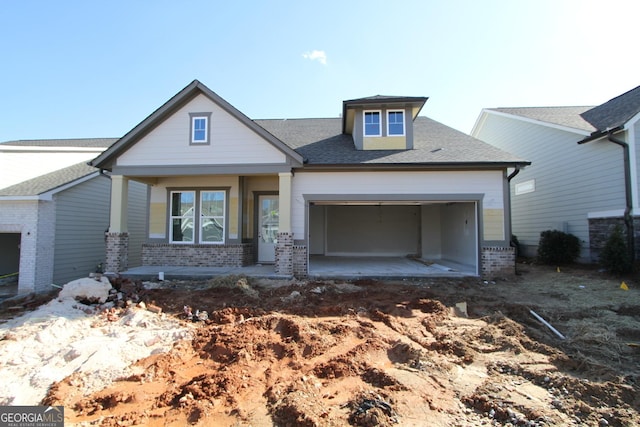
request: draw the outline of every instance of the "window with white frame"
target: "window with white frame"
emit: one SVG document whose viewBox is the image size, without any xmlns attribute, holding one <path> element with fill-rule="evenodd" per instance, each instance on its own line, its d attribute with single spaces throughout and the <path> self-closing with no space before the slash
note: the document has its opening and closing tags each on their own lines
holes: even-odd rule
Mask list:
<svg viewBox="0 0 640 427">
<path fill-rule="evenodd" d="M 225 206 L 225 191 L 201 191 L 200 196 L 200 239 L 201 243 L 224 243 Z"/>
<path fill-rule="evenodd" d="M 364 111 L 364 137 L 377 136 L 381 136 L 381 112 L 378 110 L 374 111 Z"/>
<path fill-rule="evenodd" d="M 219 244 L 225 242 L 226 194 L 224 190 L 182 190 L 170 192 L 170 213 L 169 242 L 174 243 L 192 244 L 196 242 L 203 243 Z"/>
<path fill-rule="evenodd" d="M 195 191 L 172 191 L 170 199 L 171 204 L 170 209 L 170 243 L 194 243 L 195 203 Z"/>
<path fill-rule="evenodd" d="M 404 136 L 405 132 L 404 119 L 404 110 L 390 110 L 387 114 L 388 119 L 387 122 L 387 135 L 392 136 Z"/>
<path fill-rule="evenodd" d="M 200 144 L 210 144 L 210 119 L 211 113 L 190 113 L 190 143 L 195 145 Z"/>
</svg>

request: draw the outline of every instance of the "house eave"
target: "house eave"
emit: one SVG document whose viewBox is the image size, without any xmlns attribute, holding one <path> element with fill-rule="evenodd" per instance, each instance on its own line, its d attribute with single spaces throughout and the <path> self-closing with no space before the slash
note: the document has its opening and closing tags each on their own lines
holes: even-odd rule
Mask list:
<svg viewBox="0 0 640 427">
<path fill-rule="evenodd" d="M 483 170 L 504 170 L 510 168 L 519 167 L 521 168 L 532 164 L 530 162 L 524 161 L 517 161 L 515 162 L 487 162 L 465 163 L 451 163 L 447 162 L 423 164 L 411 163 L 400 164 L 402 163 L 391 164 L 305 164 L 304 167 L 293 169 L 301 172 L 310 171 L 321 171 L 325 172 L 334 171 L 432 171 Z"/>
<path fill-rule="evenodd" d="M 143 165 L 121 166 L 115 166 L 111 169 L 113 174 L 134 177 L 144 177 L 191 176 L 220 175 L 265 175 L 290 172 L 294 166 L 287 164 L 264 164 L 256 165 L 221 164 L 217 165 Z"/>
<path fill-rule="evenodd" d="M 477 138 L 478 132 L 480 128 L 480 124 L 485 120 L 487 116 L 492 115 L 502 117 L 506 117 L 524 122 L 543 126 L 564 131 L 586 136 L 587 136 L 591 133 L 586 130 L 574 127 L 562 125 L 556 123 L 540 120 L 500 111 L 496 111 L 491 109 L 483 109 L 479 117 L 477 118 L 470 135 Z"/>
</svg>

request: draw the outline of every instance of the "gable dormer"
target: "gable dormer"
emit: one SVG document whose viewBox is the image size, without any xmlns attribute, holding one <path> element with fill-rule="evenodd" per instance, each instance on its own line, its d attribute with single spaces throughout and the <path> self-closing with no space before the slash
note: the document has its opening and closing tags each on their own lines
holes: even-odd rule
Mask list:
<svg viewBox="0 0 640 427">
<path fill-rule="evenodd" d="M 402 150 L 413 149 L 413 123 L 428 98 L 424 97 L 405 97 L 376 95 L 371 97 L 343 101 L 343 133 L 352 135 L 355 147 L 359 150 Z"/>
</svg>

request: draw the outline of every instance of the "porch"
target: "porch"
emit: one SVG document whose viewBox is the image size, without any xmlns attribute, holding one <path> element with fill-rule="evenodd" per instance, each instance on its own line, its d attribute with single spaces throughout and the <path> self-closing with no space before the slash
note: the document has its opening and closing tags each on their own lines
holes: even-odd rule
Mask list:
<svg viewBox="0 0 640 427">
<path fill-rule="evenodd" d="M 405 257 L 343 257 L 312 256 L 309 260 L 309 271 L 308 278 L 316 280 L 329 279 L 355 280 L 364 278 L 394 280 L 445 277 L 453 278 L 475 276 L 471 267 L 449 262 L 440 262 L 431 264 Z M 244 275 L 248 277 L 267 279 L 292 279 L 292 276 L 277 274 L 273 264 L 256 264 L 238 267 L 206 267 L 162 266 L 143 266 L 131 268 L 120 273 L 124 277 L 142 280 L 158 280 L 159 275 L 162 271 L 165 280 L 204 280 L 219 276 L 232 275 Z"/>
</svg>

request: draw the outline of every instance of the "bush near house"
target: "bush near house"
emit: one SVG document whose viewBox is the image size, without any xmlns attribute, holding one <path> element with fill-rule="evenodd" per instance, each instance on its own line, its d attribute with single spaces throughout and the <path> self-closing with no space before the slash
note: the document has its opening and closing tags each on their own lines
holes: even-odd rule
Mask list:
<svg viewBox="0 0 640 427">
<path fill-rule="evenodd" d="M 576 236 L 556 230 L 546 230 L 541 233 L 538 248 L 538 259 L 541 263 L 556 265 L 569 264 L 574 262 L 580 256 L 580 241 Z"/>
<path fill-rule="evenodd" d="M 633 266 L 629 251 L 620 225 L 616 225 L 604 246 L 600 254 L 600 264 L 610 273 L 618 275 L 631 272 Z"/>
</svg>

